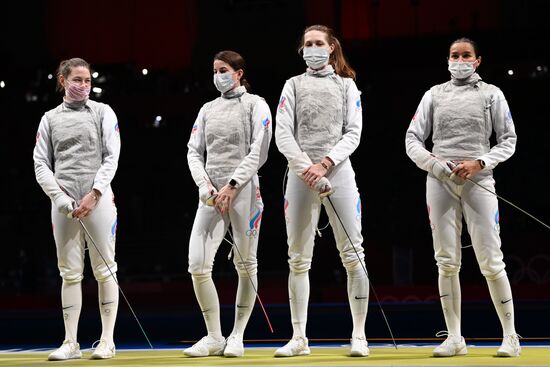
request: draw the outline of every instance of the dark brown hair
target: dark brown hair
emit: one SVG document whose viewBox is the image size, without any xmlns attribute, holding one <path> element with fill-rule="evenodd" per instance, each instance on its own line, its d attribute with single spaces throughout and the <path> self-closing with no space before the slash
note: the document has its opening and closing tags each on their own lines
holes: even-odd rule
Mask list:
<svg viewBox="0 0 550 367">
<path fill-rule="evenodd" d="M 341 45 L 339 41 L 335 35 L 333 30 L 327 26 L 321 25 L 313 25 L 306 28 L 303 33 L 300 46 L 298 51 L 302 52 L 304 46 L 304 42 L 305 34 L 310 31 L 319 31 L 325 33 L 329 44 L 334 46 L 334 50 L 330 55 L 329 62 L 333 67 L 335 71 L 339 76 L 351 78 L 354 80 L 356 79 L 356 73 L 354 70 L 349 64 L 344 55 Z"/>
<path fill-rule="evenodd" d="M 465 37 L 462 37 L 457 39 L 450 44 L 449 49 L 455 44 L 458 43 L 470 43 L 474 51 L 476 58 L 477 58 L 481 55 L 479 55 L 477 43 L 470 39 Z"/>
<path fill-rule="evenodd" d="M 60 76 L 67 78 L 71 73 L 73 68 L 78 67 L 84 67 L 91 71 L 89 63 L 84 60 L 80 58 L 73 58 L 61 61 L 58 68 L 56 74 L 57 80 L 56 91 L 63 91 L 64 87 L 60 81 Z"/>
<path fill-rule="evenodd" d="M 240 84 L 244 86 L 249 92 L 251 87 L 247 80 L 245 79 L 246 71 L 245 69 L 246 65 L 244 58 L 238 53 L 234 51 L 228 50 L 218 52 L 214 57 L 214 60 L 219 60 L 224 62 L 231 66 L 235 71 L 241 70 L 243 71 L 243 75 L 240 80 Z"/>
</svg>

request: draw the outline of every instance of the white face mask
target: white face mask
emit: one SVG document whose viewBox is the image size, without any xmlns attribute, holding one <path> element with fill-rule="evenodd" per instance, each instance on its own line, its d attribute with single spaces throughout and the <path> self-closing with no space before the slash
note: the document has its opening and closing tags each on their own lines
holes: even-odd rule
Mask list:
<svg viewBox="0 0 550 367">
<path fill-rule="evenodd" d="M 213 81 L 215 86 L 220 93 L 225 93 L 231 90 L 235 84 L 235 82 L 232 77 L 234 73 L 228 72 L 224 72 L 226 73 L 215 73 L 213 77 Z"/>
<path fill-rule="evenodd" d="M 474 62 L 462 62 L 448 61 L 448 68 L 453 78 L 458 79 L 465 79 L 471 76 L 475 71 Z"/>
<path fill-rule="evenodd" d="M 323 67 L 328 64 L 330 53 L 328 49 L 323 47 L 303 47 L 303 58 L 309 68 L 314 69 L 319 69 Z"/>
</svg>

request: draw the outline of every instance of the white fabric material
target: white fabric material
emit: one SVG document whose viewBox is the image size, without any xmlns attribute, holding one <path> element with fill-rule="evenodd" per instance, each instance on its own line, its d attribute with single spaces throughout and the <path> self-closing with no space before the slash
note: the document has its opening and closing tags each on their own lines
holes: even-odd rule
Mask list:
<svg viewBox="0 0 550 367">
<path fill-rule="evenodd" d="M 285 197 L 285 214 L 289 248 L 288 252 L 290 269 L 295 272 L 304 272 L 310 269 L 313 252 L 315 230 L 319 217 L 321 205 L 325 207 L 331 225 L 342 262 L 346 268 L 353 268 L 358 262 L 358 255 L 362 260 L 364 256 L 362 244 L 363 240 L 361 232 L 361 203 L 359 193 L 355 181 L 355 174 L 349 160 L 336 167 L 327 175 L 333 185 L 334 193 L 330 198 L 336 209 L 357 251 L 357 255 L 350 243 L 343 228 L 327 198 L 321 203 L 317 193 L 309 189 L 296 175 L 289 173 Z"/>
<path fill-rule="evenodd" d="M 307 153 L 303 152 L 302 154 L 289 161 L 288 162 L 288 166 L 291 171 L 303 180 L 304 178 L 303 171 L 309 167 L 313 164 Z M 323 193 L 327 191 L 332 191 L 332 186 L 330 182 L 327 177 L 322 177 L 312 189 L 320 193 Z"/>
<path fill-rule="evenodd" d="M 491 297 L 503 329 L 503 335 L 515 335 L 516 333 L 514 322 L 514 305 L 512 297 L 512 293 L 510 283 L 507 277 L 501 277 L 495 280 L 487 280 L 487 282 Z"/>
<path fill-rule="evenodd" d="M 247 183 L 257 172 L 266 161 L 272 133 L 271 115 L 268 105 L 261 97 L 247 93 L 245 87 L 241 86 L 204 105 L 201 109 L 193 126 L 189 141 L 187 158 L 192 177 L 199 188 L 206 180 L 210 180 L 216 189 L 220 189 L 232 179 L 236 181 L 238 187 Z"/>
<path fill-rule="evenodd" d="M 439 158 L 447 160 L 469 160 L 482 159 L 486 164 L 485 170 L 489 176 L 497 164 L 506 160 L 514 153 L 517 138 L 514 125 L 507 102 L 501 90 L 494 86 L 481 81 L 476 73 L 464 81 L 453 80 L 433 87 L 425 93 L 406 133 L 406 150 L 408 155 L 421 169 L 429 171 L 431 160 L 434 154 Z M 425 141 L 432 132 L 433 128 L 433 155 L 425 147 Z M 497 144 L 491 148 L 489 138 L 494 130 Z"/>
<path fill-rule="evenodd" d="M 115 280 L 110 276 L 107 281 L 101 282 L 98 283 L 98 295 L 102 326 L 102 333 L 100 339 L 107 344 L 105 353 L 97 353 L 108 355 L 109 347 L 114 344 L 113 334 L 117 315 L 119 300 L 119 290 Z"/>
<path fill-rule="evenodd" d="M 204 274 L 193 274 L 192 277 L 194 292 L 202 312 L 207 329 L 208 335 L 217 339 L 223 338 L 221 329 L 220 316 L 220 309 L 218 295 L 210 273 Z"/>
<path fill-rule="evenodd" d="M 498 202 L 495 196 L 471 182 L 467 182 L 463 185 L 457 185 L 449 181 L 444 183 L 428 175 L 426 195 L 436 260 L 440 275 L 451 276 L 458 274 L 461 263 L 461 247 L 462 217 L 464 216 L 472 242 L 473 248 L 482 273 L 488 279 L 497 279 L 506 275 L 499 233 L 499 219 Z M 494 181 L 491 176 L 478 180 L 480 184 L 494 192 Z"/>
<path fill-rule="evenodd" d="M 82 280 L 84 268 L 85 246 L 88 242 L 90 260 L 95 278 L 99 281 L 107 281 L 112 276 L 105 263 L 92 243 L 87 237 L 77 220 L 68 218 L 52 206 L 51 212 L 54 236 L 57 249 L 58 267 L 62 278 L 69 282 L 77 282 Z M 113 273 L 117 272 L 117 265 L 115 261 L 115 248 L 117 221 L 117 211 L 114 201 L 114 197 L 109 185 L 106 191 L 99 199 L 95 209 L 87 217 L 82 220 Z"/>
<path fill-rule="evenodd" d="M 108 189 L 117 169 L 120 150 L 120 139 L 117 119 L 113 110 L 105 104 L 88 100 L 85 102 L 63 103 L 54 109 L 47 112 L 40 121 L 33 155 L 36 179 L 46 194 L 51 198 L 63 191 L 78 203 L 89 192 L 94 188 L 104 194 Z"/>
<path fill-rule="evenodd" d="M 63 281 L 62 286 L 61 294 L 64 324 L 65 328 L 65 341 L 69 341 L 73 343 L 77 343 L 78 322 L 82 306 L 82 290 L 80 281 L 71 283 Z M 65 348 L 70 348 L 66 346 Z"/>
<path fill-rule="evenodd" d="M 438 280 L 439 294 L 446 325 L 448 333 L 452 335 L 461 335 L 461 289 L 458 274 L 451 276 L 447 276 L 439 275 Z"/>
<path fill-rule="evenodd" d="M 204 204 L 200 201 L 191 233 L 189 248 L 189 266 L 188 271 L 192 274 L 197 298 L 203 312 L 209 333 L 215 333 L 216 337 L 221 335 L 221 329 L 219 329 L 219 302 L 214 284 L 210 278 L 216 253 L 231 223 L 233 238 L 241 256 L 234 250 L 233 261 L 239 276 L 239 282 L 236 303 L 236 315 L 234 329 L 243 334 L 254 305 L 255 294 L 247 274 L 251 275 L 253 280 L 257 285 L 257 249 L 263 209 L 263 204 L 259 187 L 258 178 L 256 174 L 248 183 L 238 189 L 239 191 L 228 213 L 223 216 L 213 207 Z M 198 290 L 195 280 L 199 277 L 208 276 L 210 280 Z M 237 305 L 245 305 L 247 308 L 239 308 Z M 208 310 L 208 315 L 204 314 L 205 310 Z"/>
<path fill-rule="evenodd" d="M 362 127 L 362 113 L 360 97 L 360 93 L 352 79 L 342 78 L 332 72 L 316 75 L 309 71 L 301 75 L 291 78 L 285 84 L 280 99 L 276 116 L 277 124 L 275 133 L 276 143 L 280 152 L 284 154 L 288 161 L 297 158 L 304 150 L 314 163 L 320 162 L 323 157 L 327 156 L 337 165 L 346 160 L 355 150 L 359 144 Z"/>
<path fill-rule="evenodd" d="M 289 276 L 288 282 L 289 294 L 289 301 L 291 313 L 291 319 L 293 330 L 293 338 L 304 337 L 305 339 L 306 335 L 307 314 L 310 291 L 309 276 L 307 271 L 305 272 L 297 273 L 291 270 Z"/>
<path fill-rule="evenodd" d="M 362 266 L 359 263 L 351 269 L 347 269 L 347 286 L 348 298 L 352 315 L 353 325 L 352 338 L 355 339 L 365 340 L 366 344 L 365 325 L 368 310 L 369 294 L 369 280 Z M 357 342 L 359 346 L 362 343 Z"/>
<path fill-rule="evenodd" d="M 236 305 L 234 327 L 232 333 L 234 335 L 243 335 L 251 314 L 254 307 L 256 297 L 256 293 L 254 289 L 258 287 L 258 283 L 257 274 L 250 277 L 244 274 L 239 274 L 238 281 L 238 285 L 236 297 Z M 234 256 L 238 256 L 238 254 L 234 254 Z"/>
</svg>

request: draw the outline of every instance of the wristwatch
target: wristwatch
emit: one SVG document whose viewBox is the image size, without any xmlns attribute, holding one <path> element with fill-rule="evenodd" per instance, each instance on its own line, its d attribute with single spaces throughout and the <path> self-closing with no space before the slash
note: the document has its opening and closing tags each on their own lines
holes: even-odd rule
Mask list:
<svg viewBox="0 0 550 367">
<path fill-rule="evenodd" d="M 237 182 L 233 179 L 232 178 L 229 182 L 229 184 L 232 188 L 236 188 Z"/>
</svg>

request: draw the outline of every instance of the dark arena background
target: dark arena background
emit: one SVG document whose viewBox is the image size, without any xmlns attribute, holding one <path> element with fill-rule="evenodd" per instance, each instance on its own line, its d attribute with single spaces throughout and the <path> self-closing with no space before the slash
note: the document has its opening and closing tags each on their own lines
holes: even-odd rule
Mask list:
<svg viewBox="0 0 550 367">
<path fill-rule="evenodd" d="M 119 282 L 154 346 L 180 348 L 201 338 L 206 332 L 187 269 L 188 239 L 199 199 L 187 165 L 187 141 L 200 106 L 219 96 L 212 82 L 212 57 L 218 50 L 233 49 L 244 56 L 252 92 L 265 98 L 275 118 L 277 104 L 285 80 L 306 70 L 297 48 L 305 26 L 319 23 L 333 27 L 353 68 L 357 71 L 357 85 L 362 92 L 363 128 L 361 143 L 351 158 L 362 199 L 364 247 L 370 279 L 377 296 L 372 291 L 365 333 L 376 354 L 376 343 L 393 343 L 379 306 L 383 308 L 397 343 L 439 341 L 434 334 L 445 328 L 437 287 L 437 274 L 425 201 L 425 174 L 405 155 L 405 133 L 423 93 L 434 85 L 448 80 L 447 59 L 449 43 L 463 35 L 477 41 L 483 61 L 478 72 L 484 80 L 501 88 L 510 106 L 518 137 L 516 153 L 494 171 L 498 194 L 550 224 L 549 163 L 550 122 L 547 108 L 550 104 L 550 3 L 543 0 L 524 1 L 368 0 L 181 0 L 108 0 L 86 1 L 53 0 L 36 2 L 4 1 L 0 6 L 0 157 L 2 164 L 0 219 L 0 349 L 55 348 L 64 340 L 60 287 L 50 216 L 50 202 L 35 180 L 32 156 L 40 116 L 60 103 L 63 96 L 55 92 L 55 70 L 60 60 L 79 56 L 91 63 L 94 73 L 92 99 L 109 104 L 118 116 L 122 145 L 118 170 L 112 185 L 118 209 L 117 254 Z M 506 203 L 499 200 L 502 247 L 514 295 L 517 329 L 525 344 L 550 342 L 550 230 Z M 286 161 L 272 140 L 268 160 L 259 173 L 265 206 L 258 249 L 259 292 L 275 330 L 271 334 L 258 303 L 245 333 L 245 342 L 278 346 L 292 336 L 287 286 L 288 269 L 283 207 L 283 183 Z M 328 226 L 316 240 L 311 279 L 308 337 L 314 342 L 349 342 L 352 327 L 346 291 L 346 276 Z M 463 249 L 463 265 L 460 273 L 463 295 L 463 333 L 467 340 L 500 341 L 502 330 L 471 247 Z M 222 305 L 223 335 L 231 333 L 237 278 L 232 262 L 228 260 L 230 245 L 221 244 L 213 273 Z M 97 287 L 87 259 L 79 340 L 83 348 L 89 348 L 100 333 Z M 115 338 L 118 347 L 147 344 L 128 307 L 121 297 Z M 327 225 L 327 216 L 322 213 L 319 229 Z M 464 229 L 463 246 L 472 243 Z M 45 362 L 46 351 L 37 358 Z"/>
</svg>

